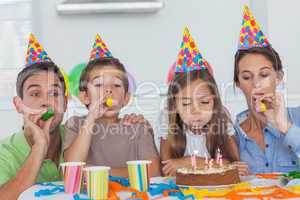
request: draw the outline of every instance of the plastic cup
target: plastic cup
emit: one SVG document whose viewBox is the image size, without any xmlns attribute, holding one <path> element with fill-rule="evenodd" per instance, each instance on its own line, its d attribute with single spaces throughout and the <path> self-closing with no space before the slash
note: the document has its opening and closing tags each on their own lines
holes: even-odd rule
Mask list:
<svg viewBox="0 0 300 200">
<path fill-rule="evenodd" d="M 64 178 L 64 182 L 65 192 L 71 194 L 75 194 L 75 193 L 79 194 L 80 193 L 82 178 L 83 168 L 85 165 L 85 163 L 83 162 L 64 162 L 66 163 L 61 163 L 60 166 L 62 170 L 62 173 Z"/>
<path fill-rule="evenodd" d="M 149 169 L 150 171 L 150 165 L 152 162 L 153 161 L 145 160 L 138 160 L 134 161 L 128 161 L 127 163 L 129 176 L 129 180 L 131 188 L 135 189 L 139 191 L 144 192 L 148 190 L 148 189 L 150 178 Z"/>
<path fill-rule="evenodd" d="M 110 167 L 102 166 L 93 166 L 95 167 L 90 167 L 84 168 L 84 172 L 87 186 L 87 193 L 89 198 L 94 199 L 100 200 L 104 199 L 108 199 L 108 189 L 109 177 L 109 173 Z"/>
</svg>

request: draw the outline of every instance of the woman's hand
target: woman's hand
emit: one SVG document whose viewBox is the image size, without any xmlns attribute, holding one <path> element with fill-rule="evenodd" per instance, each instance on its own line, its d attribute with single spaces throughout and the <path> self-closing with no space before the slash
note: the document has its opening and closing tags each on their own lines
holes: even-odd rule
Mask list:
<svg viewBox="0 0 300 200">
<path fill-rule="evenodd" d="M 233 163 L 233 164 L 237 166 L 238 170 L 240 176 L 245 176 L 250 175 L 250 172 L 248 164 L 246 162 L 237 161 Z"/>
<path fill-rule="evenodd" d="M 288 119 L 287 110 L 285 106 L 284 97 L 282 93 L 277 92 L 277 93 L 271 95 L 263 96 L 261 100 L 267 104 L 267 111 L 264 112 L 264 116 L 265 115 L 268 122 L 272 124 L 273 127 L 280 131 L 280 132 L 285 134 L 292 125 L 291 123 Z"/>
</svg>

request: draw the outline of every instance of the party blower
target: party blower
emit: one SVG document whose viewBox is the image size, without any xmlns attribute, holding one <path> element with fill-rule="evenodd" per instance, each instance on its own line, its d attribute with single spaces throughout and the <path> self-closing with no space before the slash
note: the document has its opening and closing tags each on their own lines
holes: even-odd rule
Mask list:
<svg viewBox="0 0 300 200">
<path fill-rule="evenodd" d="M 111 98 L 107 98 L 104 104 L 106 104 L 104 105 L 110 108 L 114 106 L 116 106 L 116 101 Z"/>
<path fill-rule="evenodd" d="M 55 114 L 52 108 L 50 107 L 49 107 L 46 113 L 45 113 L 41 116 L 41 120 L 46 121 L 55 115 Z"/>
<path fill-rule="evenodd" d="M 261 112 L 262 113 L 267 111 L 267 107 L 266 104 L 260 101 L 259 100 L 256 104 L 256 112 Z"/>
</svg>

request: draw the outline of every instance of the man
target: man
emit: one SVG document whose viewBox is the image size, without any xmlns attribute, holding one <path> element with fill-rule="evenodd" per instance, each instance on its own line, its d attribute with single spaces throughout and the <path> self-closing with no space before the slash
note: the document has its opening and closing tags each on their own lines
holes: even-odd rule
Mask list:
<svg viewBox="0 0 300 200">
<path fill-rule="evenodd" d="M 17 88 L 17 96 L 12 99 L 18 113 L 23 114 L 24 124 L 23 129 L 4 140 L 0 142 L 0 199 L 17 199 L 22 192 L 33 185 L 35 182 L 56 181 L 60 179 L 59 169 L 59 163 L 63 161 L 62 152 L 62 146 L 64 135 L 63 127 L 61 125 L 67 105 L 67 90 L 65 81 L 63 75 L 59 69 L 51 60 L 43 49 L 38 43 L 32 34 L 30 36 L 27 55 L 27 61 L 26 66 L 18 75 L 16 86 Z M 54 116 L 47 120 L 40 118 L 50 109 L 54 112 Z"/>
</svg>

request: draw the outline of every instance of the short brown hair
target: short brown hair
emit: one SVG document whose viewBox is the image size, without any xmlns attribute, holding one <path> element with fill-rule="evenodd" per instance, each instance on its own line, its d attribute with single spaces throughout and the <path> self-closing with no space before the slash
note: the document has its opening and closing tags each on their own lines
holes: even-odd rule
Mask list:
<svg viewBox="0 0 300 200">
<path fill-rule="evenodd" d="M 16 89 L 17 95 L 21 98 L 23 98 L 23 86 L 25 81 L 30 77 L 42 71 L 52 72 L 57 76 L 63 87 L 63 91 L 65 95 L 66 87 L 64 79 L 64 78 L 59 68 L 55 63 L 51 62 L 43 62 L 41 63 L 37 63 L 24 67 L 22 71 L 18 73 L 16 85 Z"/>
<path fill-rule="evenodd" d="M 238 76 L 239 72 L 239 63 L 241 59 L 245 56 L 249 54 L 258 54 L 263 56 L 267 59 L 272 63 L 272 66 L 276 72 L 280 72 L 283 73 L 283 69 L 281 60 L 279 54 L 270 46 L 268 46 L 263 48 L 259 47 L 256 47 L 248 49 L 241 49 L 237 51 L 235 55 L 234 70 L 234 82 L 236 86 L 239 82 Z"/>
<path fill-rule="evenodd" d="M 87 87 L 89 80 L 89 76 L 91 71 L 96 68 L 101 68 L 105 66 L 112 66 L 118 70 L 124 72 L 126 78 L 122 79 L 125 89 L 126 94 L 128 91 L 129 85 L 129 81 L 128 79 L 126 70 L 124 66 L 117 58 L 109 57 L 103 57 L 105 58 L 100 58 L 90 61 L 81 73 L 79 84 L 79 91 L 87 91 Z"/>
</svg>

